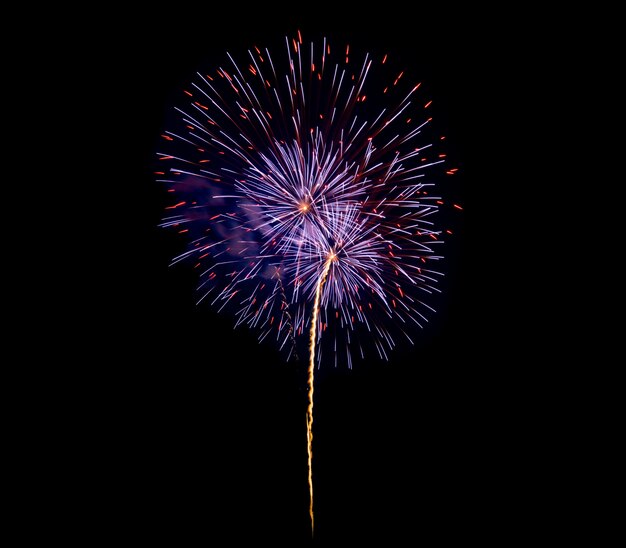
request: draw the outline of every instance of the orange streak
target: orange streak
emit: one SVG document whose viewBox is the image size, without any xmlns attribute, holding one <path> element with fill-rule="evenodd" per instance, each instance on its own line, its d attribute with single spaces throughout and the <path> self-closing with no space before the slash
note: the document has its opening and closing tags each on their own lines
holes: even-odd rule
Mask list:
<svg viewBox="0 0 626 548">
<path fill-rule="evenodd" d="M 180 202 L 172 206 L 165 207 L 165 209 L 174 209 L 181 206 L 186 204 L 185 200 Z"/>
</svg>

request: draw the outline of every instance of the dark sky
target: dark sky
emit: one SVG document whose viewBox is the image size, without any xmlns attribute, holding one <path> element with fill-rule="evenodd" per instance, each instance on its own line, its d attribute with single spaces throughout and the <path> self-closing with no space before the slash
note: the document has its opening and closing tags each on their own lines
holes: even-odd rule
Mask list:
<svg viewBox="0 0 626 548">
<path fill-rule="evenodd" d="M 110 266 L 116 279 L 116 319 L 106 327 L 102 350 L 112 364 L 98 372 L 107 403 L 98 422 L 106 432 L 105 464 L 97 484 L 112 500 L 106 514 L 112 530 L 127 524 L 132 540 L 164 541 L 171 546 L 214 544 L 216 539 L 230 538 L 235 546 L 284 541 L 286 546 L 306 546 L 309 538 L 305 411 L 306 394 L 301 372 L 269 343 L 258 344 L 256 334 L 233 325 L 230 317 L 194 303 L 195 277 L 188 267 L 168 268 L 170 257 L 181 249 L 180 242 L 157 227 L 165 198 L 152 176 L 153 159 L 167 109 L 196 69 L 224 62 L 226 50 L 241 54 L 254 45 L 277 44 L 300 29 L 306 41 L 326 36 L 334 43 L 397 52 L 414 78 L 430 85 L 458 167 L 457 194 L 464 207 L 457 237 L 451 245 L 443 300 L 431 326 L 416 334 L 417 345 L 392 354 L 390 361 L 367 360 L 351 370 L 326 368 L 315 377 L 314 476 L 317 544 L 339 541 L 355 546 L 365 539 L 387 540 L 382 546 L 413 545 L 434 537 L 442 542 L 475 541 L 502 537 L 505 542 L 519 525 L 520 506 L 515 502 L 527 472 L 519 469 L 520 412 L 510 403 L 519 399 L 520 368 L 513 371 L 505 364 L 516 349 L 502 344 L 507 331 L 501 313 L 510 294 L 491 284 L 499 267 L 489 201 L 498 198 L 496 168 L 490 157 L 497 134 L 493 98 L 497 93 L 492 43 L 443 17 L 397 12 L 336 18 L 328 14 L 253 14 L 242 8 L 241 15 L 170 11 L 125 26 L 126 52 L 107 66 L 106 78 L 122 104 L 116 169 L 111 173 L 113 235 L 122 234 Z"/>
</svg>

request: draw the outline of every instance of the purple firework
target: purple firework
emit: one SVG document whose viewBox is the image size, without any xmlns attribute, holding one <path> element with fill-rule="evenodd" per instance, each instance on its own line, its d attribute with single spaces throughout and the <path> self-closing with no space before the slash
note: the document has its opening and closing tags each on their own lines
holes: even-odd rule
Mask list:
<svg viewBox="0 0 626 548">
<path fill-rule="evenodd" d="M 352 354 L 364 355 L 366 345 L 372 345 L 383 359 L 401 336 L 411 340 L 411 329 L 424 324 L 433 310 L 428 302 L 442 274 L 436 270 L 443 230 L 436 225 L 436 213 L 444 200 L 433 191 L 439 174 L 456 171 L 444 168 L 445 156 L 438 148 L 442 138 L 428 135 L 430 101 L 420 97 L 420 83 L 406 85 L 402 71 L 382 81 L 376 71 L 388 72 L 387 56 L 377 59 L 366 53 L 356 65 L 351 62 L 349 47 L 335 52 L 326 40 L 305 46 L 299 33 L 296 39 L 286 39 L 284 55 L 275 61 L 268 50 L 252 49 L 242 63 L 228 55 L 228 63 L 210 73 L 198 73 L 187 89 L 173 126 L 163 133 L 166 146 L 159 154 L 159 181 L 167 184 L 172 198 L 162 225 L 186 234 L 189 247 L 172 261 L 192 260 L 199 274 L 199 300 L 233 311 L 237 325 L 245 324 L 258 330 L 261 341 L 271 335 L 291 356 L 309 336 L 312 318 L 316 317 L 317 363 L 328 353 L 352 368 Z M 318 314 L 312 314 L 316 295 L 322 277 Z"/>
</svg>

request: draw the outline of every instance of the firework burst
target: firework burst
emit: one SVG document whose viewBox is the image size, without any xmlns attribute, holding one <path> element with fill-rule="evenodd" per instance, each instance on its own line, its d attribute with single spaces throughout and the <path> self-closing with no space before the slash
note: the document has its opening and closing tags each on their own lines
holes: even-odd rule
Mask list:
<svg viewBox="0 0 626 548">
<path fill-rule="evenodd" d="M 209 73 L 198 73 L 186 89 L 173 125 L 162 134 L 165 146 L 158 154 L 158 181 L 167 184 L 171 199 L 162 224 L 186 235 L 189 247 L 172 261 L 192 261 L 199 274 L 198 302 L 208 300 L 221 310 L 227 308 L 234 313 L 236 325 L 244 324 L 258 330 L 260 341 L 272 336 L 291 358 L 306 348 L 309 354 L 307 426 L 310 474 L 311 468 L 313 370 L 330 353 L 333 362 L 352 366 L 354 354 L 364 356 L 368 345 L 383 359 L 402 337 L 412 342 L 411 331 L 422 326 L 434 309 L 427 303 L 442 274 L 436 269 L 443 232 L 436 224 L 436 214 L 443 201 L 434 187 L 440 175 L 456 171 L 444 168 L 445 154 L 440 151 L 441 136 L 429 135 L 431 100 L 421 96 L 421 83 L 409 83 L 403 72 L 389 75 L 386 55 L 378 58 L 365 53 L 354 65 L 349 47 L 335 51 L 325 39 L 320 44 L 305 44 L 299 33 L 296 39 L 286 39 L 284 52 L 276 60 L 267 49 L 251 48 L 245 61 L 236 61 L 230 54 L 225 65 Z M 312 522 L 312 481 L 310 477 Z"/>
</svg>

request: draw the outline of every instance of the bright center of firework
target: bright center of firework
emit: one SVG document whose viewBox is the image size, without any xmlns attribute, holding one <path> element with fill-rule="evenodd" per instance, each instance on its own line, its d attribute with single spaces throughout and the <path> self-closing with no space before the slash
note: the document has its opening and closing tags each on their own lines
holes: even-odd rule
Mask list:
<svg viewBox="0 0 626 548">
<path fill-rule="evenodd" d="M 308 213 L 310 210 L 310 205 L 309 203 L 305 201 L 301 201 L 298 206 L 299 211 L 304 214 Z"/>
<path fill-rule="evenodd" d="M 332 248 L 328 254 L 327 259 L 327 260 L 331 262 L 335 262 L 338 261 L 338 257 L 334 250 Z"/>
</svg>

